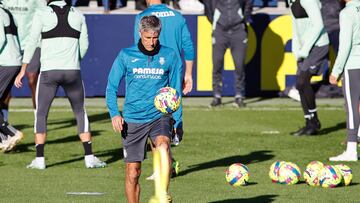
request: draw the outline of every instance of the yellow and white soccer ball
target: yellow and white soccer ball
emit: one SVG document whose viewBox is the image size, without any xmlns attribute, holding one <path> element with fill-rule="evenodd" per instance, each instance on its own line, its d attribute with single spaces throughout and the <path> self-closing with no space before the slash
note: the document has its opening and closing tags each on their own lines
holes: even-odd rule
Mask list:
<svg viewBox="0 0 360 203">
<path fill-rule="evenodd" d="M 160 89 L 159 89 L 154 99 L 154 104 L 157 109 L 161 112 L 165 114 L 169 114 L 174 112 L 179 108 L 181 101 L 181 97 L 179 93 L 173 88 L 169 87 L 164 87 Z"/>
<path fill-rule="evenodd" d="M 350 167 L 346 165 L 342 164 L 338 164 L 340 165 L 335 165 L 336 168 L 338 168 L 342 176 L 342 180 L 341 184 L 347 186 L 351 184 L 353 177 L 352 171 Z"/>
<path fill-rule="evenodd" d="M 285 163 L 287 162 L 284 161 L 275 161 L 271 166 L 270 165 L 269 176 L 272 181 L 272 182 L 277 183 L 278 183 L 278 177 L 280 166 Z"/>
<path fill-rule="evenodd" d="M 278 172 L 278 183 L 288 185 L 292 185 L 298 183 L 301 177 L 301 172 L 299 167 L 295 164 L 291 162 L 286 162 L 282 164 L 281 165 Z"/>
<path fill-rule="evenodd" d="M 322 187 L 329 188 L 327 187 L 333 188 L 340 184 L 342 180 L 342 176 L 340 171 L 337 167 L 330 165 L 325 165 L 321 171 L 320 172 L 319 178 L 319 182 Z"/>
<path fill-rule="evenodd" d="M 226 171 L 226 179 L 229 184 L 235 187 L 242 186 L 246 185 L 248 183 L 249 179 L 249 172 L 248 168 L 244 164 L 238 163 L 233 163 Z"/>
<path fill-rule="evenodd" d="M 306 183 L 311 186 L 319 186 L 319 176 L 320 172 L 324 166 L 324 165 L 322 162 L 318 161 L 311 161 L 307 166 L 303 174 L 303 176 L 305 180 Z"/>
</svg>

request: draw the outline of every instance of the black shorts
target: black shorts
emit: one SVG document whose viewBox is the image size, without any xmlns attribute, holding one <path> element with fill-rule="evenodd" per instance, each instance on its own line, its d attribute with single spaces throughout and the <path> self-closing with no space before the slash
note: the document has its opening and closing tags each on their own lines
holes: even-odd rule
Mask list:
<svg viewBox="0 0 360 203">
<path fill-rule="evenodd" d="M 173 118 L 169 115 L 165 115 L 153 121 L 145 123 L 127 123 L 125 122 L 123 131 L 122 132 L 122 136 L 124 159 L 125 162 L 139 162 L 143 161 L 146 157 L 146 147 L 148 138 L 150 138 L 152 142 L 155 142 L 156 137 L 160 135 L 166 136 L 170 139 L 172 134 L 173 128 Z"/>
<path fill-rule="evenodd" d="M 19 66 L 1 66 L 0 64 L 0 99 L 4 96 L 5 96 L 10 92 L 16 77 L 19 72 L 21 67 Z"/>
<path fill-rule="evenodd" d="M 299 60 L 297 64 L 298 68 L 297 74 L 298 76 L 300 72 L 298 71 L 308 71 L 314 75 L 321 75 L 323 72 L 323 68 L 325 64 L 326 62 L 327 64 L 327 57 L 329 49 L 328 45 L 324 46 L 318 47 L 317 46 L 313 47 L 310 52 L 307 58 L 304 59 L 300 61 Z"/>
<path fill-rule="evenodd" d="M 33 56 L 30 62 L 27 66 L 26 72 L 32 73 L 36 73 L 39 74 L 41 64 L 40 63 L 40 57 L 41 49 L 40 48 L 36 48 Z"/>
</svg>

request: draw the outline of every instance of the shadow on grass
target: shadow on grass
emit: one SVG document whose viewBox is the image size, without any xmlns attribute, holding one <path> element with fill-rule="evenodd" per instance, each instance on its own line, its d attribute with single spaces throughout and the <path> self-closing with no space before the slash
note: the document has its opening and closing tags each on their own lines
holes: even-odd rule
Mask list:
<svg viewBox="0 0 360 203">
<path fill-rule="evenodd" d="M 198 164 L 194 165 L 191 165 L 189 169 L 183 170 L 179 172 L 178 176 L 182 176 L 187 174 L 190 173 L 202 170 L 210 169 L 211 168 L 224 166 L 228 166 L 234 163 L 239 163 L 248 164 L 260 162 L 272 159 L 274 155 L 270 153 L 273 151 L 264 150 L 260 150 L 262 151 L 256 151 L 246 155 L 240 155 L 228 157 Z"/>
<path fill-rule="evenodd" d="M 346 186 L 342 184 L 341 184 L 335 187 L 338 188 L 348 187 L 351 186 L 349 187 L 359 185 L 359 183 L 355 183 L 354 182 L 350 183 L 350 184 Z"/>
<path fill-rule="evenodd" d="M 297 182 L 298 185 L 303 184 L 307 184 L 306 181 L 302 180 L 299 180 L 298 184 Z"/>
<path fill-rule="evenodd" d="M 255 182 L 248 182 L 247 184 L 246 182 L 246 187 L 253 186 L 253 185 L 257 185 L 259 183 Z"/>
<path fill-rule="evenodd" d="M 342 129 L 346 129 L 346 122 L 343 122 L 339 123 L 334 126 L 326 128 L 321 129 L 318 133 L 318 135 L 324 135 L 337 131 Z"/>
<path fill-rule="evenodd" d="M 79 136 L 77 135 L 70 135 L 72 136 L 63 137 L 58 139 L 52 140 L 48 140 L 45 145 L 53 144 L 57 144 L 71 142 L 81 142 Z M 24 152 L 35 151 L 28 148 L 31 146 L 34 146 L 35 144 L 33 141 L 32 143 L 22 144 L 17 145 L 13 151 L 13 152 L 20 153 Z M 91 131 L 92 137 L 94 137 L 100 135 L 102 131 Z"/>
<path fill-rule="evenodd" d="M 124 158 L 123 153 L 123 148 L 115 148 L 115 149 L 100 151 L 93 154 L 101 159 L 101 160 L 106 162 L 106 164 L 110 164 L 115 162 Z M 47 165 L 47 168 L 60 165 L 71 163 L 78 161 L 83 161 L 84 159 L 84 158 L 81 154 L 81 156 L 71 159 Z M 100 157 L 109 157 L 109 156 L 111 157 L 106 160 L 105 160 Z"/>
<path fill-rule="evenodd" d="M 270 98 L 262 97 L 260 98 L 258 98 L 250 100 L 244 99 L 244 103 L 246 104 L 255 103 L 267 100 L 271 99 Z M 230 100 L 225 102 L 222 102 L 222 105 L 226 105 L 233 104 L 235 102 L 235 98 L 234 100 Z"/>
<path fill-rule="evenodd" d="M 259 97 L 259 98 L 248 100 L 244 99 L 246 100 L 244 100 L 246 104 L 248 104 L 260 102 L 272 99 L 272 97 Z"/>
<path fill-rule="evenodd" d="M 210 202 L 208 203 L 244 203 L 242 202 L 246 203 L 247 202 L 252 203 L 256 202 L 267 203 L 275 201 L 275 197 L 279 196 L 277 195 L 263 195 L 259 196 L 250 198 L 232 199 L 222 200 Z"/>
<path fill-rule="evenodd" d="M 64 125 L 51 129 L 51 131 L 61 129 L 67 128 L 71 127 L 76 126 L 76 119 L 74 118 L 70 119 L 63 119 L 58 121 L 54 121 L 48 122 L 48 125 L 59 125 L 64 124 Z M 89 122 L 90 124 L 96 122 L 106 121 L 108 120 L 110 122 L 109 114 L 106 112 L 102 113 L 101 113 L 88 116 Z"/>
<path fill-rule="evenodd" d="M 13 127 L 21 131 L 23 131 L 25 129 L 29 128 L 33 128 L 33 126 L 32 125 L 20 124 L 18 125 L 13 125 Z"/>
<path fill-rule="evenodd" d="M 123 148 L 115 148 L 110 150 L 98 151 L 93 154 L 101 159 L 101 160 L 106 162 L 106 164 L 110 164 L 123 159 L 124 157 L 123 152 Z M 79 157 L 68 160 L 55 163 L 48 165 L 47 166 L 47 167 L 51 167 L 70 163 L 83 160 L 84 158 L 83 156 L 79 156 Z M 147 151 L 151 151 L 150 146 L 149 144 L 147 147 Z M 105 157 L 111 157 L 107 159 L 106 160 L 102 158 Z M 254 184 L 256 184 L 255 182 Z"/>
</svg>

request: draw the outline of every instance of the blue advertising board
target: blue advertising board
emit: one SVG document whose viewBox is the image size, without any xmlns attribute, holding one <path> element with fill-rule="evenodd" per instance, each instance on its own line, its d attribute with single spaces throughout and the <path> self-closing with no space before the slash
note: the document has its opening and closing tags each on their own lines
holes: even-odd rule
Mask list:
<svg viewBox="0 0 360 203">
<path fill-rule="evenodd" d="M 246 96 L 275 96 L 280 91 L 284 90 L 286 86 L 293 85 L 296 71 L 296 62 L 291 50 L 291 18 L 287 15 L 279 15 L 257 14 L 253 16 L 253 23 L 248 25 L 249 31 L 249 41 L 246 62 Z M 108 75 L 113 61 L 121 49 L 130 46 L 134 44 L 133 34 L 135 15 L 112 15 L 90 14 L 86 16 L 88 28 L 90 44 L 89 49 L 81 64 L 82 75 L 84 82 L 87 97 L 104 96 Z M 188 96 L 212 96 L 212 68 L 211 53 L 212 49 L 211 26 L 205 16 L 191 15 L 185 15 L 187 22 L 195 47 L 196 58 L 193 71 L 194 81 L 194 89 Z M 232 96 L 234 91 L 234 66 L 229 49 L 225 55 L 225 59 L 223 75 L 223 96 Z M 22 89 L 13 88 L 12 95 L 14 96 L 24 97 L 32 95 L 26 84 Z M 118 94 L 124 95 L 123 83 Z M 57 96 L 65 95 L 61 89 Z M 313 80 L 321 80 L 321 75 Z"/>
</svg>

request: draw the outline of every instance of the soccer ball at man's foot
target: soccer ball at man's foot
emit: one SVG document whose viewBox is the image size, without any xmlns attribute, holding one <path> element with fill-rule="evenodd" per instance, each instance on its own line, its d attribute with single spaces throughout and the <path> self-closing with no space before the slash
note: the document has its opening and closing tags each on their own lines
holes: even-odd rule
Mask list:
<svg viewBox="0 0 360 203">
<path fill-rule="evenodd" d="M 157 91 L 157 93 L 154 99 L 154 104 L 157 109 L 161 112 L 165 114 L 169 114 L 174 112 L 179 108 L 181 101 L 181 97 L 177 91 L 173 88 L 169 87 L 163 87 Z"/>
</svg>

